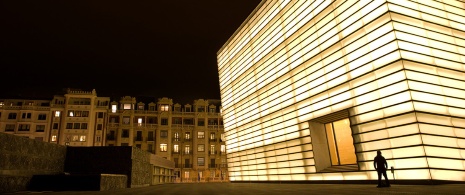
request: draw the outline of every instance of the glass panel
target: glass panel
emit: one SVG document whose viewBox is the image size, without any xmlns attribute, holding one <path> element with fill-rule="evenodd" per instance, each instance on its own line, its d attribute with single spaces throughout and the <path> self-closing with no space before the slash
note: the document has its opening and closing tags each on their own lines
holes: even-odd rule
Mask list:
<svg viewBox="0 0 465 195">
<path fill-rule="evenodd" d="M 356 164 L 356 160 L 355 149 L 353 143 L 352 133 L 350 128 L 350 124 L 348 119 L 342 119 L 344 120 L 337 121 L 333 123 L 336 141 L 340 163 L 341 164 Z"/>
<path fill-rule="evenodd" d="M 336 143 L 334 139 L 334 132 L 332 127 L 332 123 L 327 123 L 329 124 L 325 124 L 326 133 L 328 141 L 328 145 L 330 154 L 331 162 L 332 165 L 338 165 L 339 163 L 338 157 L 337 154 Z"/>
</svg>

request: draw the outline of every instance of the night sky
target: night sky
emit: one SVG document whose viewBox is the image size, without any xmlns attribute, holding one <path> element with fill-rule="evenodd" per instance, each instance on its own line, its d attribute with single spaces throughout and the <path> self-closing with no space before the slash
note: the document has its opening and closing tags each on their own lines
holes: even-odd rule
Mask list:
<svg viewBox="0 0 465 195">
<path fill-rule="evenodd" d="M 0 49 L 1 85 L 0 98 L 27 98 L 50 99 L 64 88 L 76 88 L 86 90 L 96 89 L 98 96 L 117 98 L 124 96 L 165 97 L 173 98 L 175 102 L 202 98 L 207 99 L 220 99 L 216 53 L 262 0 L 170 0 L 104 1 L 100 0 L 78 1 L 50 1 L 46 0 L 34 1 L 0 0 Z"/>
</svg>

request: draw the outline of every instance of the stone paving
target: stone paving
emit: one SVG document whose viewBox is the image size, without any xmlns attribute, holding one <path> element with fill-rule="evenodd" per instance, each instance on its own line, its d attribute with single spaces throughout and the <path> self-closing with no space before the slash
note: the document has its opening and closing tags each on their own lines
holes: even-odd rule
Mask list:
<svg viewBox="0 0 465 195">
<path fill-rule="evenodd" d="M 8 194 L 36 194 L 59 195 L 151 195 L 155 194 L 160 195 L 285 195 L 290 194 L 294 195 L 309 194 L 315 195 L 322 194 L 326 195 L 339 194 L 375 195 L 380 194 L 403 194 L 410 195 L 419 194 L 423 195 L 436 194 L 465 194 L 465 184 L 420 185 L 393 185 L 389 188 L 376 188 L 376 185 L 370 184 L 290 184 L 268 183 L 193 183 L 189 184 L 165 184 L 146 187 L 121 189 L 108 191 L 77 191 L 55 192 L 31 192 L 27 191 L 23 192 L 7 193 Z"/>
</svg>

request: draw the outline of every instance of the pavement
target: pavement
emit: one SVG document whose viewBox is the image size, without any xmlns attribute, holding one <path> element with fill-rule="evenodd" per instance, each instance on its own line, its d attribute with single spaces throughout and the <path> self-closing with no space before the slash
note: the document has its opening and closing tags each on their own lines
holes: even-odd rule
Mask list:
<svg viewBox="0 0 465 195">
<path fill-rule="evenodd" d="M 447 194 L 461 194 L 465 195 L 465 184 L 451 184 L 429 185 L 405 185 L 395 184 L 388 188 L 378 188 L 372 184 L 290 184 L 268 183 L 180 183 L 163 184 L 145 187 L 120 189 L 116 190 L 102 191 L 69 191 L 53 192 L 47 191 L 37 192 L 27 191 L 8 193 L 9 195 L 28 194 L 61 195 L 156 195 L 245 195 L 285 195 L 289 194 L 294 195 L 308 194 L 317 195 L 321 194 L 328 195 L 339 194 L 343 195 L 347 194 L 366 195 L 398 194 L 413 195 L 418 194 L 423 195 L 438 194 L 442 195 Z"/>
</svg>

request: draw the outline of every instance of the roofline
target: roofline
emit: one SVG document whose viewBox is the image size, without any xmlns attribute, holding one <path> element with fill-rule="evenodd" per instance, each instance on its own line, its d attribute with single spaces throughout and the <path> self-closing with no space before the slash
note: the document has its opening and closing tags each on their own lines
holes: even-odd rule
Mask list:
<svg viewBox="0 0 465 195">
<path fill-rule="evenodd" d="M 238 33 L 240 29 L 242 29 L 248 22 L 251 18 L 251 17 L 255 15 L 255 14 L 258 10 L 259 9 L 263 6 L 266 1 L 267 0 L 262 0 L 258 5 L 249 15 L 235 31 L 230 37 L 216 53 L 217 55 L 223 51 L 224 49 Z"/>
</svg>

